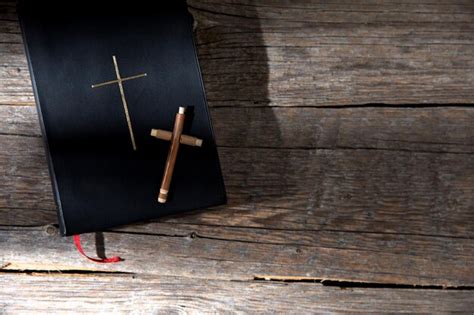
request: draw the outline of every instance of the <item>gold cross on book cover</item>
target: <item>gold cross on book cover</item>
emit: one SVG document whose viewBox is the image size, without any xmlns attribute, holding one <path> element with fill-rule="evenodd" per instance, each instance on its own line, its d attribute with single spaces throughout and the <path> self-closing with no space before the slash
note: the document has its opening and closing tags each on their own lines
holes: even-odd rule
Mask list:
<svg viewBox="0 0 474 315">
<path fill-rule="evenodd" d="M 118 84 L 119 89 L 122 101 L 126 119 L 130 136 L 131 141 L 133 150 L 136 151 L 137 147 L 131 120 L 127 102 L 126 99 L 123 84 L 123 82 L 140 78 L 147 76 L 147 73 L 138 74 L 133 76 L 122 78 L 120 72 L 116 56 L 112 56 L 114 66 L 116 75 L 116 79 L 109 81 L 92 85 L 91 88 L 96 88 L 105 86 L 113 84 Z"/>
</svg>

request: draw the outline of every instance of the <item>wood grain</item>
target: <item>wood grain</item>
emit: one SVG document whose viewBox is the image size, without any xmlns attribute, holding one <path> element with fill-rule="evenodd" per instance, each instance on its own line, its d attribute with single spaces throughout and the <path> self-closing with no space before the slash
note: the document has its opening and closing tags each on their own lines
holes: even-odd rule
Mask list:
<svg viewBox="0 0 474 315">
<path fill-rule="evenodd" d="M 211 108 L 210 112 L 218 146 L 223 147 L 307 149 L 372 149 L 397 151 L 437 153 L 474 153 L 474 109 L 461 107 L 405 108 L 370 107 L 354 108 L 250 108 L 225 108 Z M 31 106 L 0 106 L 0 134 L 41 137 L 36 108 Z"/>
<path fill-rule="evenodd" d="M 358 312 L 381 314 L 399 312 L 441 313 L 462 312 L 474 307 L 473 291 L 425 290 L 401 289 L 396 290 L 384 289 L 354 288 L 343 290 L 336 287 L 324 287 L 320 284 L 302 283 L 285 283 L 206 281 L 185 278 L 165 277 L 155 278 L 143 276 L 121 275 L 112 276 L 106 275 L 89 276 L 73 275 L 35 275 L 7 275 L 0 277 L 0 283 L 3 287 L 0 305 L 5 312 L 15 314 L 21 312 L 71 312 L 130 313 L 137 312 L 174 314 L 175 313 L 292 313 L 335 313 Z"/>
<path fill-rule="evenodd" d="M 177 226 L 173 233 L 163 234 L 161 225 L 132 226 L 119 230 L 125 234 L 112 233 L 107 244 L 110 251 L 133 259 L 123 264 L 105 267 L 115 270 L 176 275 L 192 275 L 196 277 L 246 279 L 262 274 L 268 274 L 359 281 L 437 285 L 472 285 L 473 235 L 473 215 L 472 155 L 456 154 L 409 153 L 384 151 L 354 150 L 349 154 L 344 150 L 294 150 L 221 148 L 222 163 L 225 176 L 230 199 L 227 207 L 164 219 L 164 222 L 207 225 L 211 228 Z M 87 269 L 90 263 L 79 260 L 70 240 L 46 235 L 40 230 L 5 229 L 1 238 L 0 255 L 11 268 L 30 269 L 48 269 L 56 263 L 66 269 Z M 32 154 L 16 153 L 13 143 L 19 144 L 17 139 L 8 147 L 10 153 L 15 153 L 15 174 L 6 178 L 7 185 L 1 190 L 14 196 L 5 208 L 17 208 L 10 220 L 7 209 L 4 218 L 9 226 L 19 217 L 36 219 L 34 209 L 53 209 L 52 200 L 45 202 L 31 194 L 29 199 L 17 193 L 30 170 L 21 167 Z M 46 255 L 27 249 L 38 245 Z M 192 240 L 191 235 L 197 232 L 206 237 Z M 44 168 L 42 182 L 48 182 L 48 175 Z M 39 142 L 39 138 L 21 138 Z M 31 143 L 24 146 L 30 149 L 35 146 Z M 36 150 L 43 150 L 38 142 Z M 216 226 L 231 227 L 220 230 Z M 217 259 L 219 267 L 212 263 Z M 37 166 L 45 168 L 43 163 Z"/>
<path fill-rule="evenodd" d="M 237 3 L 230 1 L 188 1 L 199 24 L 198 31 L 199 52 L 211 106 L 332 106 L 339 106 L 370 103 L 410 104 L 423 103 L 472 103 L 474 78 L 472 70 L 474 9 L 471 3 L 440 3 L 420 4 L 414 1 L 398 4 L 377 1 L 356 5 L 349 2 L 294 2 L 274 1 L 244 2 Z"/>
<path fill-rule="evenodd" d="M 60 237 L 53 227 L 18 228 L 10 227 L 0 229 L 0 258 L 5 270 L 32 270 L 55 271 L 79 270 L 127 272 L 160 276 L 179 276 L 208 279 L 235 280 L 252 280 L 256 277 L 310 279 L 389 284 L 432 285 L 447 287 L 473 286 L 474 281 L 472 277 L 473 245 L 471 239 L 453 238 L 383 233 L 331 231 L 300 231 L 229 227 L 211 227 L 192 225 L 157 224 L 149 227 L 150 234 L 142 228 L 125 227 L 114 232 L 104 233 L 106 254 L 122 256 L 126 260 L 118 264 L 97 265 L 84 260 L 75 250 L 71 239 Z M 94 235 L 83 235 L 84 245 L 88 252 L 94 253 L 96 246 Z"/>
<path fill-rule="evenodd" d="M 70 239 L 58 237 L 56 215 L 25 55 L 14 2 L 0 0 L 0 280 L 2 286 L 0 305 L 5 312 L 67 310 L 110 311 L 124 312 L 138 310 L 181 312 L 203 311 L 280 312 L 457 312 L 466 313 L 473 309 L 474 262 L 474 110 L 474 6 L 471 0 L 441 1 L 399 1 L 369 0 L 359 4 L 345 1 L 245 1 L 188 0 L 189 9 L 195 18 L 198 51 L 229 197 L 229 205 L 112 229 L 103 234 L 106 254 L 124 256 L 124 263 L 105 266 L 92 264 L 80 258 Z M 343 290 L 314 283 L 259 282 L 260 278 L 312 281 L 330 280 L 383 285 L 420 285 L 465 288 L 454 290 L 383 288 L 354 288 Z M 87 251 L 93 253 L 101 247 L 93 233 L 82 237 Z M 27 271 L 81 272 L 85 274 L 20 275 Z M 114 273 L 101 275 L 98 270 Z"/>
<path fill-rule="evenodd" d="M 333 222 L 334 228 L 346 222 L 352 228 L 375 230 L 378 222 L 383 222 L 377 230 L 384 231 L 460 236 L 473 236 L 473 227 L 463 223 L 473 219 L 473 157 L 469 154 L 416 153 L 379 150 L 327 150 L 248 148 L 221 148 L 220 153 L 232 211 L 221 218 L 212 213 L 199 213 L 199 218 L 209 223 L 226 222 L 230 219 L 248 223 L 246 213 L 258 219 L 260 210 L 264 217 L 273 216 L 279 217 L 281 221 L 274 219 L 273 225 L 305 228 L 305 224 L 320 226 Z M 0 160 L 0 168 L 4 173 L 3 192 L 8 198 L 3 199 L 3 207 L 24 209 L 26 222 L 10 222 L 8 216 L 2 217 L 3 224 L 30 224 L 35 219 L 27 209 L 54 209 L 41 138 L 14 136 L 0 136 L 1 146 L 7 149 Z"/>
<path fill-rule="evenodd" d="M 197 23 L 197 37 L 200 59 L 208 94 L 210 106 L 339 106 L 370 103 L 411 104 L 428 103 L 472 103 L 474 98 L 474 74 L 473 70 L 474 38 L 474 8 L 471 2 L 420 3 L 413 1 L 398 3 L 371 1 L 365 4 L 355 4 L 340 1 L 316 2 L 265 1 L 249 2 L 190 0 L 189 5 Z M 1 2 L 0 20 L 9 19 L 4 27 L 9 29 L 0 44 L 0 79 L 0 104 L 33 104 L 34 100 L 30 87 L 26 62 L 19 36 L 12 5 Z"/>
</svg>

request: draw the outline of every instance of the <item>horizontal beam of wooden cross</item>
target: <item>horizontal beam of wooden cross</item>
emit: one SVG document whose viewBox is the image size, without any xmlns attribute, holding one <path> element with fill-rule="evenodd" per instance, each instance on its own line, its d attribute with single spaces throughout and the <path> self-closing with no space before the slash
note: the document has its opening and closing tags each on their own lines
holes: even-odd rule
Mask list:
<svg viewBox="0 0 474 315">
<path fill-rule="evenodd" d="M 185 145 L 201 147 L 202 146 L 203 140 L 198 138 L 186 135 L 181 135 L 180 140 L 180 144 L 184 144 Z M 151 136 L 155 137 L 155 138 L 167 141 L 171 141 L 172 139 L 172 132 L 160 129 L 152 129 L 151 132 Z"/>
</svg>

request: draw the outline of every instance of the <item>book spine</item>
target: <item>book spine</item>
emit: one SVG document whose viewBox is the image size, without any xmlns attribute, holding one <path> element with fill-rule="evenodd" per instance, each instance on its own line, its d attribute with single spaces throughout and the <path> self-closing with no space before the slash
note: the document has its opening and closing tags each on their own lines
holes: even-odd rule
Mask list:
<svg viewBox="0 0 474 315">
<path fill-rule="evenodd" d="M 53 161 L 51 155 L 45 126 L 39 97 L 35 79 L 34 72 L 28 45 L 28 41 L 27 37 L 26 30 L 22 17 L 22 13 L 21 2 L 17 4 L 17 8 L 20 25 L 24 46 L 25 52 L 27 58 L 29 71 L 30 73 L 31 79 L 39 121 L 40 126 L 44 143 L 45 150 L 48 167 L 49 172 L 51 180 L 55 202 L 56 204 L 60 230 L 61 235 L 65 236 L 67 232 L 63 213 L 61 199 L 54 169 Z"/>
</svg>

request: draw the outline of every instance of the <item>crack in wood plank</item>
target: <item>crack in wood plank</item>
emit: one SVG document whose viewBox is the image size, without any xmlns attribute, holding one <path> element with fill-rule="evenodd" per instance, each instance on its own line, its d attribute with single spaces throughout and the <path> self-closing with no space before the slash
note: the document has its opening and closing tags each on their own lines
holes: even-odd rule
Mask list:
<svg viewBox="0 0 474 315">
<path fill-rule="evenodd" d="M 290 276 L 274 275 L 256 275 L 254 278 L 255 281 L 263 281 L 267 282 L 269 281 L 289 283 L 309 283 L 322 284 L 323 286 L 327 286 L 343 288 L 352 288 L 356 287 L 361 288 L 380 288 L 403 289 L 430 290 L 474 290 L 474 286 L 443 286 L 423 285 L 411 284 L 389 283 L 360 282 L 341 279 L 330 279 L 311 277 Z"/>
<path fill-rule="evenodd" d="M 167 285 L 156 278 L 179 276 L 178 282 L 189 280 L 188 287 L 200 286 L 204 278 L 225 279 L 223 288 L 210 281 L 221 290 L 206 291 L 208 296 L 225 289 L 230 281 L 253 285 L 259 274 L 274 280 L 268 286 L 280 290 L 294 286 L 295 290 L 271 295 L 285 301 L 307 287 L 304 282 L 319 281 L 323 284 L 347 282 L 348 287 L 367 283 L 376 286 L 377 292 L 385 292 L 382 286 L 405 286 L 388 291 L 391 300 L 399 294 L 409 301 L 414 292 L 424 291 L 428 297 L 416 301 L 423 308 L 428 299 L 432 306 L 439 302 L 429 293 L 443 287 L 472 289 L 473 229 L 466 223 L 472 221 L 472 147 L 474 63 L 472 58 L 474 44 L 471 2 L 389 3 L 384 1 L 356 4 L 333 1 L 307 4 L 266 1 L 243 5 L 234 1 L 190 0 L 191 11 L 197 22 L 196 34 L 200 60 L 230 196 L 230 204 L 226 207 L 162 219 L 157 222 L 118 228 L 105 234 L 109 251 L 130 257 L 124 264 L 96 270 L 91 265 L 81 261 L 70 242 L 50 233 L 40 223 L 54 222 L 55 214 L 42 148 L 30 80 L 20 37 L 14 4 L 0 1 L 0 119 L 0 144 L 9 153 L 0 153 L 0 225 L 0 256 L 15 263 L 5 266 L 6 281 L 23 267 L 41 273 L 59 266 L 74 279 L 76 273 L 91 273 L 83 281 L 99 279 L 102 272 L 111 272 L 110 277 L 123 276 L 115 273 L 149 274 L 153 291 Z M 22 283 L 41 301 L 41 287 L 61 297 L 62 282 L 57 282 L 53 288 L 32 278 Z M 472 296 L 459 289 L 448 309 L 472 310 Z M 367 302 L 366 291 L 355 291 L 365 296 L 345 311 Z M 414 284 L 427 286 L 423 290 L 405 289 Z M 93 242 L 86 236 L 85 245 L 93 248 Z M 246 292 L 247 286 L 230 292 Z M 63 276 L 60 271 L 47 280 Z"/>
</svg>

